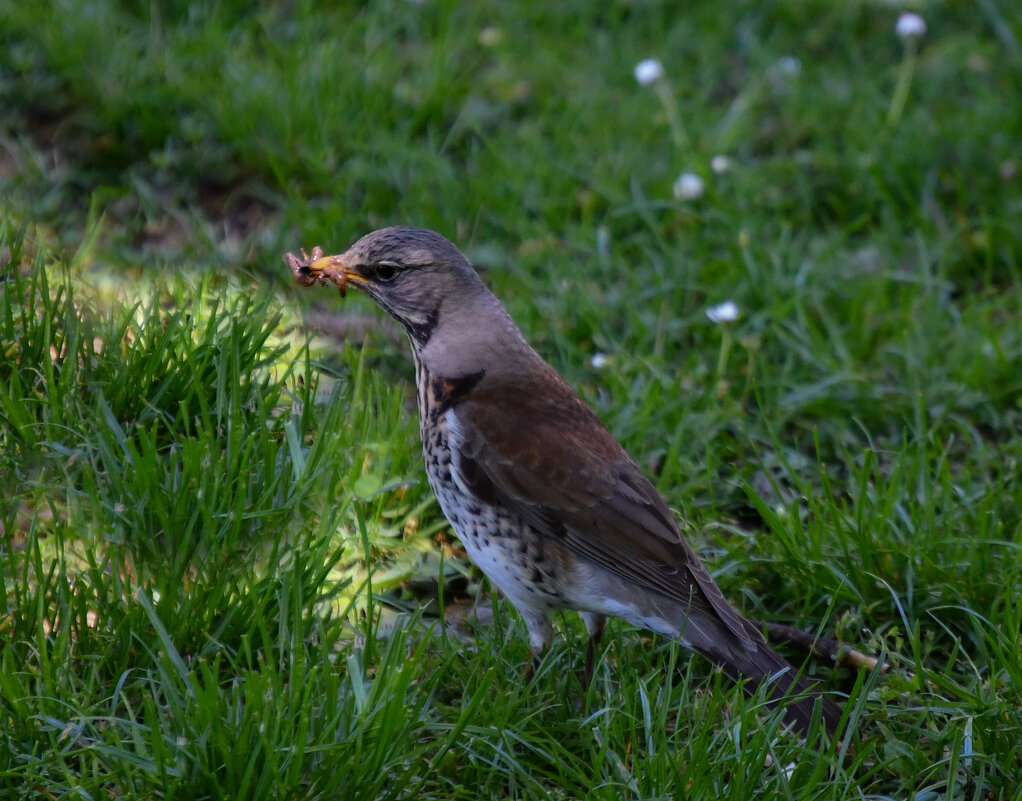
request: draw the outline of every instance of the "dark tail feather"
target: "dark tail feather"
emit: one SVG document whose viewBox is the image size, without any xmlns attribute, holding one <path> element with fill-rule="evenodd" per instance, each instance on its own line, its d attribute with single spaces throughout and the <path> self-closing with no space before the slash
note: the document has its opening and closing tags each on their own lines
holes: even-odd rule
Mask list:
<svg viewBox="0 0 1022 801">
<path fill-rule="evenodd" d="M 724 673 L 734 680 L 744 682 L 743 687 L 750 695 L 755 693 L 761 684 L 769 682 L 768 694 L 770 707 L 781 706 L 786 723 L 793 725 L 803 736 L 808 736 L 814 711 L 817 706 L 821 707 L 821 721 L 828 735 L 834 737 L 842 714 L 841 708 L 797 675 L 798 671 L 766 644 L 757 642 L 737 644 L 725 654 L 721 649 L 714 648 L 712 653 L 703 651 L 705 656 L 720 666 Z"/>
</svg>

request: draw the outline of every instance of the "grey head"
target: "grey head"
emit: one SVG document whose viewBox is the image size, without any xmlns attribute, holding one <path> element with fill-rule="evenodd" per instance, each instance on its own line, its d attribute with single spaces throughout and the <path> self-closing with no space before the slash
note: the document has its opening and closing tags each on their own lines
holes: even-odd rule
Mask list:
<svg viewBox="0 0 1022 801">
<path fill-rule="evenodd" d="M 438 233 L 424 228 L 396 226 L 377 230 L 359 239 L 342 255 L 320 258 L 313 267 L 343 272 L 344 281 L 367 295 L 404 327 L 416 357 L 440 375 L 457 375 L 480 369 L 513 369 L 524 360 L 530 363 L 535 356 L 498 300 L 486 287 L 468 260 L 454 244 Z"/>
</svg>

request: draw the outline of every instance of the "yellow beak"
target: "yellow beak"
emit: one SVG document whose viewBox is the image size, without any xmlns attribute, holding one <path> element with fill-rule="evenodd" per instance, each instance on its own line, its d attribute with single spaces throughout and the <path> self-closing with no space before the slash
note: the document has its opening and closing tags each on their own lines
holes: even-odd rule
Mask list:
<svg viewBox="0 0 1022 801">
<path fill-rule="evenodd" d="M 314 260 L 309 263 L 307 269 L 314 274 L 319 274 L 324 272 L 329 269 L 343 269 L 344 259 L 343 254 L 339 255 L 332 255 L 322 256 Z"/>
<path fill-rule="evenodd" d="M 286 259 L 296 280 L 304 286 L 310 286 L 315 283 L 324 283 L 331 282 L 338 286 L 343 297 L 348 281 L 353 282 L 357 285 L 368 283 L 360 273 L 349 266 L 346 254 L 324 256 L 318 247 L 313 250 L 311 257 L 307 256 L 303 250 L 301 258 L 291 253 L 287 254 Z"/>
</svg>

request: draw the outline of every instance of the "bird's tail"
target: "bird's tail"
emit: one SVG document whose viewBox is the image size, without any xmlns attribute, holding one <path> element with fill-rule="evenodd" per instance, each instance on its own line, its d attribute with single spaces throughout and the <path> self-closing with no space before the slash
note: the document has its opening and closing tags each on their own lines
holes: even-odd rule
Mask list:
<svg viewBox="0 0 1022 801">
<path fill-rule="evenodd" d="M 841 708 L 800 676 L 795 668 L 766 644 L 760 641 L 733 643 L 731 648 L 720 648 L 719 643 L 709 646 L 696 648 L 706 657 L 718 665 L 729 678 L 743 683 L 743 687 L 750 695 L 755 694 L 761 685 L 768 684 L 766 693 L 770 707 L 778 706 L 782 708 L 785 722 L 793 726 L 804 736 L 809 736 L 814 711 L 819 707 L 821 721 L 828 735 L 833 737 L 837 731 L 842 714 Z"/>
</svg>

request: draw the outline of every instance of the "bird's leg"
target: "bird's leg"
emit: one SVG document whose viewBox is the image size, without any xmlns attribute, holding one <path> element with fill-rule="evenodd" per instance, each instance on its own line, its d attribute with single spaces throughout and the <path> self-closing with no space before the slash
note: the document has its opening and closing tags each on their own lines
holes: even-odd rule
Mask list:
<svg viewBox="0 0 1022 801">
<path fill-rule="evenodd" d="M 521 613 L 528 630 L 530 647 L 527 658 L 526 669 L 527 680 L 531 680 L 533 676 L 539 668 L 542 654 L 550 645 L 553 639 L 553 629 L 549 618 L 545 610 L 522 609 Z"/>
<path fill-rule="evenodd" d="M 535 653 L 531 650 L 527 652 L 523 667 L 523 672 L 526 683 L 531 682 L 539 668 L 541 663 L 541 653 Z"/>
<path fill-rule="evenodd" d="M 596 652 L 603 635 L 606 623 L 606 618 L 598 614 L 583 611 L 582 616 L 589 634 L 583 678 L 583 690 L 588 690 L 593 678 Z"/>
</svg>

